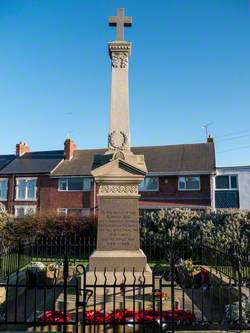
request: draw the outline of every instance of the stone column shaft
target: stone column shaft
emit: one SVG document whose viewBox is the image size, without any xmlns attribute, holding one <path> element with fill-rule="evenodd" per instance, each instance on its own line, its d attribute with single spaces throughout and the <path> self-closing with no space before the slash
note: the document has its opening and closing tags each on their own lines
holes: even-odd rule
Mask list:
<svg viewBox="0 0 250 333">
<path fill-rule="evenodd" d="M 131 43 L 125 42 L 110 42 L 109 45 L 109 53 L 111 58 L 112 66 L 111 93 L 110 119 L 109 138 L 109 142 L 108 144 L 109 150 L 119 149 L 130 151 L 130 137 L 129 114 L 129 98 L 128 75 L 128 60 L 130 55 L 131 49 Z"/>
</svg>

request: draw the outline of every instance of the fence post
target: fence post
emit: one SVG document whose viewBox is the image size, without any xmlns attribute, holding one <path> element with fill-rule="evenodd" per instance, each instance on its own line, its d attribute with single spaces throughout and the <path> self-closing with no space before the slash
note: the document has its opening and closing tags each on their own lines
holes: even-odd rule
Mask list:
<svg viewBox="0 0 250 333">
<path fill-rule="evenodd" d="M 18 272 L 20 270 L 20 266 L 21 252 L 21 242 L 19 242 L 18 247 L 18 254 L 17 258 L 18 262 L 17 260 L 17 264 Z"/>
<path fill-rule="evenodd" d="M 172 228 L 171 230 L 170 249 L 170 269 L 171 287 L 171 328 L 172 332 L 175 332 L 175 298 L 174 291 L 175 293 L 174 284 L 175 264 L 175 260 L 174 255 L 175 257 L 174 242 L 172 232 Z"/>
<path fill-rule="evenodd" d="M 64 324 L 63 327 L 63 332 L 66 333 L 67 331 L 67 322 L 66 324 L 67 318 L 67 283 L 69 270 L 68 257 L 67 250 L 66 252 L 64 261 L 63 272 L 63 278 L 64 282 L 63 286 L 64 290 L 64 297 L 63 312 L 63 316 L 64 316 L 63 320 Z"/>
<path fill-rule="evenodd" d="M 203 234 L 201 230 L 200 243 L 200 254 L 201 258 L 200 256 L 201 264 L 203 264 Z"/>
<path fill-rule="evenodd" d="M 238 278 L 238 289 L 239 307 L 239 329 L 241 333 L 242 327 L 242 267 L 241 260 L 238 256 L 237 260 Z"/>
<path fill-rule="evenodd" d="M 1 235 L 0 238 L 0 278 L 3 273 L 3 249 L 4 251 Z"/>
</svg>

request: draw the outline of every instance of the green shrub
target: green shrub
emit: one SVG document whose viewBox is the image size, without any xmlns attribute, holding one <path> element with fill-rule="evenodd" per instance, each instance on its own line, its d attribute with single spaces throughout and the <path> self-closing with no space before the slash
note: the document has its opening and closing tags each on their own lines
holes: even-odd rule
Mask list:
<svg viewBox="0 0 250 333">
<path fill-rule="evenodd" d="M 51 237 L 58 237 L 67 235 L 80 234 L 85 236 L 96 235 L 96 219 L 93 215 L 87 216 L 69 215 L 67 216 L 55 214 L 45 214 L 39 213 L 34 215 L 28 215 L 19 219 L 6 214 L 4 217 L 0 215 L 0 229 L 3 243 L 6 245 L 10 245 L 15 244 L 21 241 L 31 241 L 40 236 Z"/>
<path fill-rule="evenodd" d="M 156 241 L 172 235 L 175 240 L 188 239 L 196 240 L 202 236 L 204 243 L 208 243 L 214 246 L 228 249 L 239 252 L 245 250 L 250 244 L 250 212 L 235 210 L 199 211 L 187 209 L 163 209 L 156 211 L 148 211 L 140 221 L 141 235 L 145 239 L 152 236 Z M 0 232 L 2 240 L 6 245 L 16 244 L 20 241 L 30 241 L 40 236 L 50 237 L 69 236 L 75 234 L 83 236 L 89 236 L 96 235 L 96 230 L 97 222 L 95 216 L 79 216 L 75 215 L 67 216 L 55 214 L 38 214 L 21 218 L 16 218 L 1 212 L 0 217 Z"/>
<path fill-rule="evenodd" d="M 228 249 L 239 252 L 245 250 L 250 244 L 250 212 L 238 210 L 218 210 L 214 212 L 210 210 L 204 211 L 196 211 L 188 209 L 164 209 L 156 211 L 147 212 L 141 222 L 141 233 L 144 237 L 152 235 L 159 238 L 159 240 L 166 235 L 172 235 L 175 240 L 179 238 L 187 237 L 199 238 L 202 234 L 203 242 L 218 247 Z"/>
</svg>

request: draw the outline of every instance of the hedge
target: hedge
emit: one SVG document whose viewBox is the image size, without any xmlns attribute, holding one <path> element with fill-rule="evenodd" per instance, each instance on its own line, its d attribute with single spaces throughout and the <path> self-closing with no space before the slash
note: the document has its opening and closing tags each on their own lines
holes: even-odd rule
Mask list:
<svg viewBox="0 0 250 333">
<path fill-rule="evenodd" d="M 145 237 L 152 235 L 160 240 L 167 234 L 172 235 L 174 239 L 183 238 L 186 234 L 186 238 L 191 237 L 193 238 L 202 236 L 204 243 L 209 243 L 215 247 L 227 249 L 238 252 L 247 250 L 250 245 L 250 212 L 238 210 L 216 210 L 216 212 L 210 210 L 204 211 L 198 211 L 187 209 L 166 209 L 147 213 L 146 213 L 140 223 L 141 229 L 141 234 Z"/>
<path fill-rule="evenodd" d="M 67 216 L 55 214 L 40 214 L 30 215 L 20 218 L 16 218 L 10 215 L 4 214 L 0 214 L 0 233 L 3 245 L 14 245 L 21 241 L 31 241 L 41 236 L 49 237 L 64 236 L 77 233 L 89 236 L 96 235 L 97 219 L 92 215 L 88 216 L 72 215 Z"/>
<path fill-rule="evenodd" d="M 208 242 L 214 245 L 229 249 L 246 249 L 250 243 L 250 212 L 244 211 L 236 210 L 198 211 L 187 209 L 167 209 L 162 210 L 146 212 L 140 220 L 141 237 L 153 237 L 160 240 L 167 235 L 171 235 L 176 239 L 185 236 L 199 237 L 202 235 L 204 242 Z M 54 214 L 38 214 L 22 218 L 18 218 L 2 213 L 0 216 L 0 231 L 2 242 L 6 245 L 14 244 L 20 241 L 29 241 L 37 237 L 42 236 L 51 237 L 69 235 L 74 233 L 78 233 L 84 236 L 89 236 L 96 235 L 97 222 L 95 216 L 75 216 L 77 215 L 66 216 Z"/>
</svg>

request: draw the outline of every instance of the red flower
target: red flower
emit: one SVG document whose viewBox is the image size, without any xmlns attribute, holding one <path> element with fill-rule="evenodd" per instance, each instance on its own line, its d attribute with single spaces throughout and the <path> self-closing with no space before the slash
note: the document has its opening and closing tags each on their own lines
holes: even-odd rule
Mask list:
<svg viewBox="0 0 250 333">
<path fill-rule="evenodd" d="M 101 324 L 105 323 L 108 324 L 113 322 L 120 323 L 127 323 L 131 320 L 137 322 L 151 322 L 156 321 L 160 319 L 160 312 L 151 310 L 137 311 L 133 311 L 125 309 L 126 310 L 120 310 L 116 309 L 115 312 L 109 312 L 104 315 L 103 311 L 98 310 L 94 311 L 86 311 L 86 319 L 89 324 Z M 191 322 L 195 321 L 195 315 L 191 312 L 180 309 L 174 309 L 174 321 L 182 323 Z M 162 321 L 170 321 L 172 318 L 172 310 L 162 311 Z"/>
<path fill-rule="evenodd" d="M 49 310 L 47 311 L 41 315 L 38 319 L 39 322 L 49 322 L 64 323 L 64 312 L 62 311 L 55 311 Z M 67 322 L 71 321 L 71 316 L 69 312 L 66 313 L 65 321 Z"/>
</svg>

